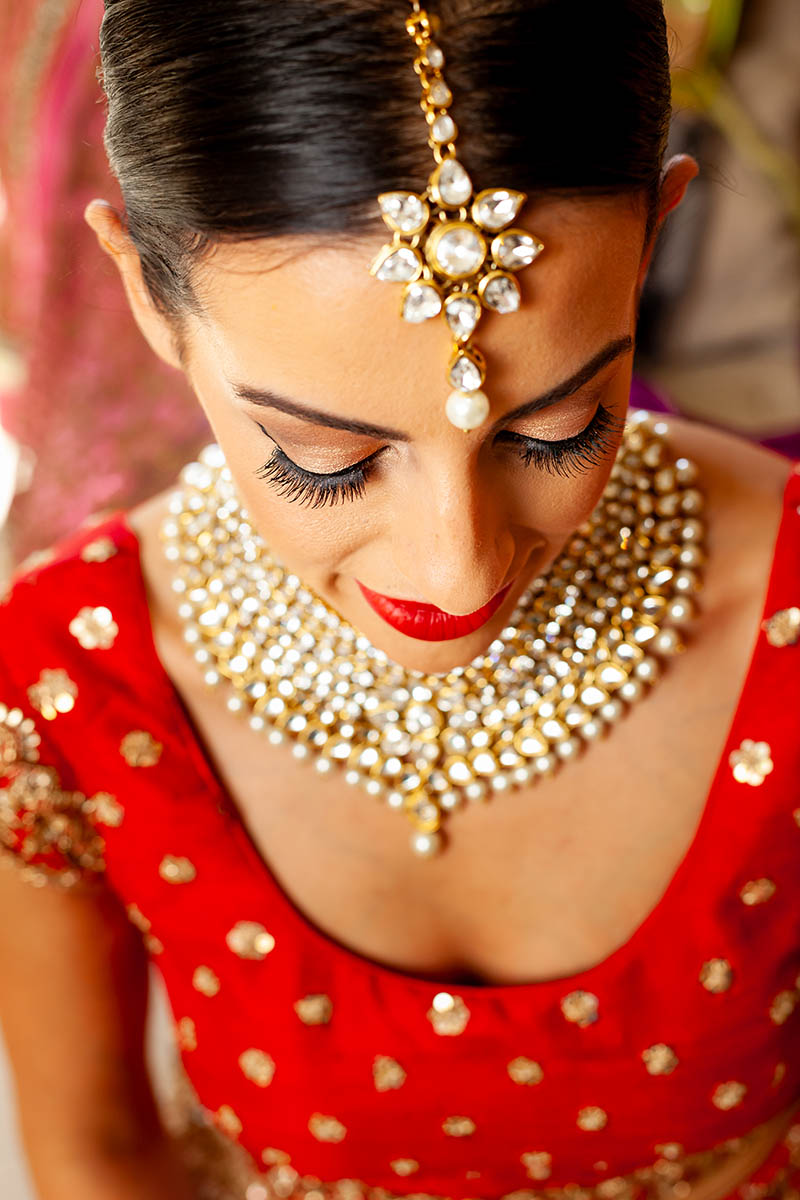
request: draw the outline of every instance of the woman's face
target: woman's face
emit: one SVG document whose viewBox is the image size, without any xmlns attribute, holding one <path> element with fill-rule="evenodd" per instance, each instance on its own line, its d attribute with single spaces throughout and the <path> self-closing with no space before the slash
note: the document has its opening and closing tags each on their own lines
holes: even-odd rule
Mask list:
<svg viewBox="0 0 800 1200">
<path fill-rule="evenodd" d="M 450 389 L 446 375 L 452 340 L 442 316 L 414 326 L 398 317 L 402 286 L 378 281 L 367 270 L 382 241 L 365 239 L 363 245 L 312 249 L 275 266 L 274 243 L 239 244 L 221 248 L 195 272 L 194 284 L 204 312 L 188 321 L 184 346 L 185 366 L 255 526 L 280 560 L 391 658 L 415 670 L 438 672 L 469 662 L 499 634 L 526 586 L 553 563 L 571 533 L 590 515 L 605 486 L 621 436 L 628 401 L 636 308 L 643 272 L 644 215 L 627 198 L 542 202 L 518 223 L 538 234 L 546 249 L 535 263 L 518 273 L 524 303 L 510 316 L 484 312 L 473 340 L 486 357 L 490 416 L 483 426 L 467 434 L 448 422 L 443 408 Z M 385 596 L 433 605 L 449 614 L 471 614 L 508 587 L 502 603 L 485 623 L 467 635 L 436 641 L 421 640 L 391 626 L 368 604 L 359 584 Z"/>
</svg>

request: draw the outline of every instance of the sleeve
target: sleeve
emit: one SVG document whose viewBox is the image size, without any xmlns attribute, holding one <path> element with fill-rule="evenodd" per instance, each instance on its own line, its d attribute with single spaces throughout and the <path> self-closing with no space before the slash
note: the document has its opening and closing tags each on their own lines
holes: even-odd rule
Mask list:
<svg viewBox="0 0 800 1200">
<path fill-rule="evenodd" d="M 27 638 L 23 640 L 25 663 L 30 664 L 38 680 L 28 687 L 13 680 L 18 673 L 10 662 L 13 649 L 13 603 L 0 606 L 0 865 L 18 869 L 26 880 L 39 887 L 49 883 L 69 888 L 92 889 L 105 882 L 104 840 L 92 822 L 98 802 L 63 785 L 62 778 L 69 766 L 48 738 L 44 726 L 71 705 L 70 679 L 64 671 L 36 671 L 36 649 Z"/>
</svg>

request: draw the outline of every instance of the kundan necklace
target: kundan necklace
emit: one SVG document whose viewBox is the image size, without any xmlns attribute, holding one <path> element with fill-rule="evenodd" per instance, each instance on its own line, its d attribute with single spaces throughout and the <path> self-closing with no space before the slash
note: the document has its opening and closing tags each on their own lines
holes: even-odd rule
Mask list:
<svg viewBox="0 0 800 1200">
<path fill-rule="evenodd" d="M 432 676 L 398 666 L 278 562 L 248 520 L 219 446 L 212 444 L 183 469 L 160 532 L 167 558 L 177 570 L 173 580 L 185 637 L 212 688 L 226 678 L 234 688 L 227 707 L 242 713 L 275 744 L 288 740 L 296 757 L 310 759 L 320 773 L 341 767 L 344 779 L 406 814 L 413 827 L 411 849 L 427 857 L 442 849 L 441 819 L 466 801 L 481 801 L 510 787 L 529 785 L 602 735 L 658 677 L 662 659 L 684 649 L 678 630 L 696 615 L 692 595 L 702 587 L 698 572 L 704 561 L 703 494 L 695 487 L 696 465 L 669 453 L 665 425 L 641 411 L 630 416 L 607 487 L 590 519 L 574 533 L 546 576 L 535 579 L 521 599 L 503 633 L 468 665 Z"/>
</svg>

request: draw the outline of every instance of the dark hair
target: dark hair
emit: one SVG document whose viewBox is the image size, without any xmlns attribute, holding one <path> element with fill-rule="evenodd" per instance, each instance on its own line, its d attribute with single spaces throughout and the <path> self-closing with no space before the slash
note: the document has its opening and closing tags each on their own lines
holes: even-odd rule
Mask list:
<svg viewBox="0 0 800 1200">
<path fill-rule="evenodd" d="M 405 20 L 412 6 L 398 0 L 106 0 L 100 38 L 102 78 L 108 101 L 106 148 L 124 197 L 128 230 L 140 255 L 146 283 L 161 311 L 174 314 L 193 304 L 188 271 L 192 260 L 219 241 L 309 235 L 346 240 L 385 229 L 375 198 L 384 190 L 422 190 L 434 165 Z M 459 129 L 457 152 L 477 187 L 506 186 L 535 195 L 636 193 L 646 196 L 651 229 L 670 114 L 669 62 L 662 0 L 436 0 L 428 6 L 442 21 L 437 40 L 445 54 L 444 74 L 455 96 L 451 111 Z"/>
</svg>

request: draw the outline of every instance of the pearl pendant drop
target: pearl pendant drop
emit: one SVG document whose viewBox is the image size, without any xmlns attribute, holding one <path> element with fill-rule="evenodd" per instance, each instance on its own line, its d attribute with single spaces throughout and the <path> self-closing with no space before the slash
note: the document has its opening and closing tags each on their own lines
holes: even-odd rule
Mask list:
<svg viewBox="0 0 800 1200">
<path fill-rule="evenodd" d="M 477 389 L 469 392 L 455 390 L 450 393 L 446 403 L 445 410 L 448 420 L 456 427 L 466 432 L 479 427 L 487 418 L 490 410 L 489 401 L 484 391 Z"/>
</svg>

